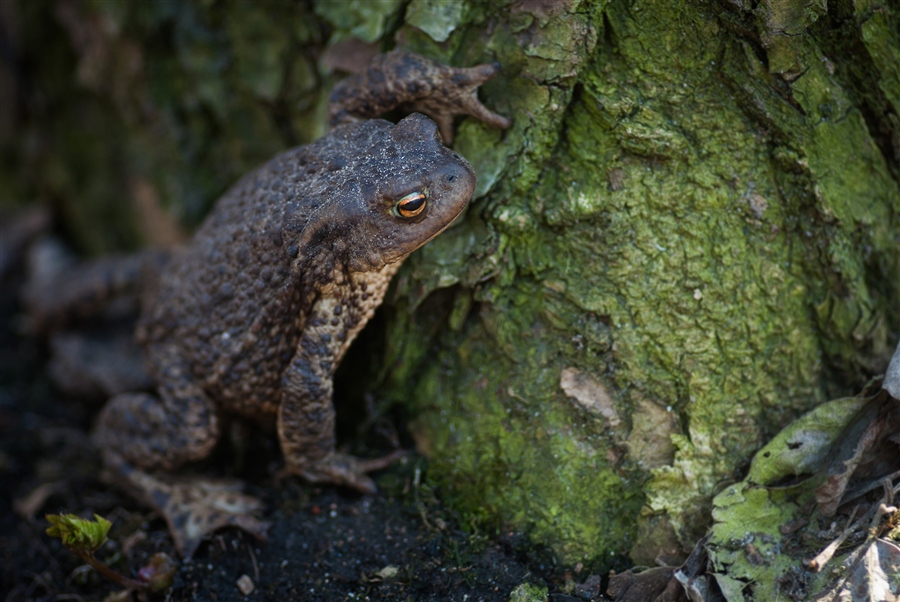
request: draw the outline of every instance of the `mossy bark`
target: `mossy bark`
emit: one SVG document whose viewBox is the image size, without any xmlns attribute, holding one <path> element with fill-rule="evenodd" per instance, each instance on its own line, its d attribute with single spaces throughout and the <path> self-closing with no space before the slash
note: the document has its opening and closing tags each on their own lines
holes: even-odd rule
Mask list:
<svg viewBox="0 0 900 602">
<path fill-rule="evenodd" d="M 16 87 L 3 111 L 2 199 L 53 201 L 83 249 L 100 251 L 161 238 L 140 219 L 157 202 L 190 229 L 228 183 L 278 150 L 321 135 L 324 100 L 333 76 L 323 71 L 320 51 L 351 36 L 386 49 L 397 44 L 461 66 L 497 59 L 504 72 L 481 90 L 484 102 L 516 123 L 503 133 L 466 119 L 459 125 L 456 146 L 479 173 L 477 196 L 462 221 L 410 258 L 391 292 L 377 392 L 407 407 L 417 447 L 431 459 L 428 474 L 455 506 L 476 519 L 526 532 L 568 564 L 587 561 L 602 566 L 629 552 L 637 563 L 675 558 L 707 528 L 711 495 L 739 476 L 754 450 L 795 415 L 883 370 L 900 330 L 900 7 L 874 2 L 640 2 L 582 0 L 454 3 L 429 0 L 295 4 L 272 2 L 118 3 L 18 2 L 3 20 L 15 59 L 4 64 L 3 85 Z M 131 199 L 135 190 L 149 190 L 149 209 Z"/>
</svg>

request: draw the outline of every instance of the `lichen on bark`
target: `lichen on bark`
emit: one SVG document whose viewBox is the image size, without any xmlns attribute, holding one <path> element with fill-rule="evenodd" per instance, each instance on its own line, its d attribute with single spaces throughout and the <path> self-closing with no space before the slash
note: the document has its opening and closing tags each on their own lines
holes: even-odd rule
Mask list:
<svg viewBox="0 0 900 602">
<path fill-rule="evenodd" d="M 420 449 L 433 458 L 432 474 L 451 491 L 456 504 L 475 515 L 489 515 L 530 532 L 535 541 L 549 545 L 566 564 L 587 559 L 607 565 L 611 556 L 632 551 L 633 561 L 673 559 L 708 527 L 709 499 L 726 482 L 735 478 L 753 450 L 800 412 L 826 399 L 826 391 L 851 383 L 829 376 L 830 363 L 876 371 L 889 355 L 891 337 L 897 335 L 897 283 L 877 282 L 877 273 L 897 274 L 897 178 L 811 35 L 790 42 L 812 59 L 801 76 L 785 80 L 778 71 L 778 60 L 765 67 L 761 37 L 736 35 L 735 22 L 747 27 L 755 13 L 686 3 L 513 3 L 504 16 L 468 23 L 467 33 L 449 37 L 449 47 L 461 56 L 492 54 L 504 64 L 504 76 L 484 94 L 517 122 L 504 136 L 464 123 L 457 146 L 475 165 L 485 197 L 474 202 L 466 221 L 415 257 L 402 275 L 395 298 L 398 309 L 387 338 L 392 369 L 384 390 L 405 401 L 417 414 L 412 424 Z M 604 385 L 622 421 L 591 413 L 561 387 L 561 374 L 574 369 Z M 435 54 L 442 49 L 410 32 L 406 39 Z M 648 421 L 663 433 L 648 441 Z M 484 31 L 471 40 L 473 24 Z"/>
</svg>

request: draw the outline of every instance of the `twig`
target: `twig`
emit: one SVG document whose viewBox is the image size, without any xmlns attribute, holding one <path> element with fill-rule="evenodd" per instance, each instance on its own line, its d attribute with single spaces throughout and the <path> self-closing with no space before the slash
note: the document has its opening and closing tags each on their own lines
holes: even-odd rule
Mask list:
<svg viewBox="0 0 900 602">
<path fill-rule="evenodd" d="M 846 504 L 882 486 L 885 479 L 891 481 L 900 478 L 900 470 L 898 470 L 881 479 L 873 480 L 855 488 L 851 492 L 845 493 L 845 496 L 840 500 L 840 505 Z"/>
<path fill-rule="evenodd" d="M 892 514 L 898 510 L 891 503 L 893 499 L 892 479 L 893 475 L 881 481 L 884 491 L 884 497 L 877 503 L 872 505 L 866 513 L 854 525 L 849 525 L 849 521 L 853 519 L 859 507 L 855 507 L 848 521 L 848 525 L 840 535 L 809 563 L 810 571 L 819 572 L 829 562 L 838 548 L 846 538 L 868 520 L 869 524 L 866 541 L 844 562 L 851 560 L 851 570 L 861 557 L 861 552 L 867 549 L 878 536 L 878 532 L 883 516 Z"/>
<path fill-rule="evenodd" d="M 880 535 L 882 520 L 884 516 L 890 516 L 897 512 L 897 507 L 893 505 L 894 499 L 894 491 L 892 487 L 892 480 L 890 477 L 882 480 L 881 484 L 883 485 L 884 497 L 878 504 L 870 525 L 867 539 L 871 540 Z"/>
<path fill-rule="evenodd" d="M 857 505 L 853 510 L 841 534 L 812 560 L 808 564 L 810 570 L 817 572 L 821 571 L 824 567 L 831 559 L 839 547 L 850 534 L 855 531 L 856 524 L 851 525 L 859 506 Z"/>
<path fill-rule="evenodd" d="M 94 569 L 108 579 L 121 586 L 129 589 L 148 590 L 148 583 L 136 580 L 126 577 L 115 571 L 102 562 L 97 559 L 91 554 L 86 553 L 80 550 L 69 548 Z"/>
<path fill-rule="evenodd" d="M 254 582 L 259 583 L 260 578 L 259 569 L 256 557 L 251 544 L 247 543 L 247 548 L 251 559 L 254 572 Z"/>
</svg>

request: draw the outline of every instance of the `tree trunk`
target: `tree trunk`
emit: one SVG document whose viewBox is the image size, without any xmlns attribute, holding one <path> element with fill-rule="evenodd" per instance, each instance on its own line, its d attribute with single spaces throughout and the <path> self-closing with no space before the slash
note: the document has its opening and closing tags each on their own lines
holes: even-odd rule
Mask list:
<svg viewBox="0 0 900 602">
<path fill-rule="evenodd" d="M 195 225 L 226 185 L 279 150 L 320 136 L 327 89 L 338 78 L 324 70 L 369 43 L 385 49 L 398 45 L 463 67 L 498 60 L 504 71 L 480 91 L 485 104 L 515 121 L 504 133 L 467 119 L 458 125 L 455 148 L 472 162 L 479 180 L 475 198 L 464 218 L 405 263 L 387 300 L 376 392 L 408 408 L 415 444 L 431 461 L 427 472 L 448 499 L 473 520 L 525 531 L 566 564 L 591 561 L 599 566 L 629 552 L 636 564 L 677 559 L 708 527 L 710 497 L 739 476 L 752 452 L 799 413 L 840 392 L 851 391 L 886 366 L 900 329 L 900 7 L 871 0 L 732 2 L 528 0 L 501 3 L 380 0 L 333 3 L 81 3 L 63 1 L 3 3 L 3 24 L 10 51 L 3 65 L 2 200 L 51 202 L 82 249 L 93 251 L 180 239 L 171 215 L 187 228 Z"/>
</svg>

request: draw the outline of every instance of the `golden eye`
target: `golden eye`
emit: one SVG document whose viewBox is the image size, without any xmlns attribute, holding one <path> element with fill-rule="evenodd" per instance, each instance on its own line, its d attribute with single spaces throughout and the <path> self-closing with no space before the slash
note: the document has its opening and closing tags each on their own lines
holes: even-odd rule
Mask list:
<svg viewBox="0 0 900 602">
<path fill-rule="evenodd" d="M 413 192 L 402 197 L 397 203 L 394 208 L 395 215 L 405 218 L 411 218 L 419 215 L 424 209 L 426 205 L 426 195 L 422 192 Z"/>
</svg>

